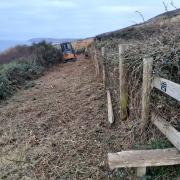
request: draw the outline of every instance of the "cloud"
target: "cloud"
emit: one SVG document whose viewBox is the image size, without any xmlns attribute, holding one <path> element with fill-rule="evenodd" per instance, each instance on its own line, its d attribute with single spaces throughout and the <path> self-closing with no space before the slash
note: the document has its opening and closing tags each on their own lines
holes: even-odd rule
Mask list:
<svg viewBox="0 0 180 180">
<path fill-rule="evenodd" d="M 75 8 L 79 5 L 72 0 L 37 0 L 25 0 L 27 1 L 21 0 L 15 0 L 11 2 L 3 0 L 1 0 L 0 7 L 0 9 L 6 9 L 25 8 L 29 8 L 29 9 L 33 8 L 37 8 L 41 9 L 46 8 L 57 8 L 62 9 L 71 8 Z"/>
<path fill-rule="evenodd" d="M 120 6 L 122 5 L 114 6 L 116 5 L 112 5 L 110 6 L 102 6 L 97 9 L 99 12 L 104 13 L 112 13 L 110 14 L 115 13 L 125 13 L 134 12 L 138 10 L 140 11 L 142 10 L 146 10 L 149 8 L 145 6 L 126 6 L 124 5 Z"/>
<path fill-rule="evenodd" d="M 161 12 L 164 12 L 164 8 L 161 1 L 153 0 L 149 1 L 139 0 L 109 0 L 61 0 L 0 0 L 0 39 L 26 39 L 34 37 L 61 37 L 65 38 L 70 37 L 79 37 L 77 38 L 86 37 L 105 32 L 122 28 L 130 25 L 132 20 L 138 21 L 141 20 L 139 16 L 133 12 L 137 11 L 141 11 L 144 16 L 146 20 L 156 15 Z M 176 6 L 180 6 L 180 0 L 173 0 Z"/>
<path fill-rule="evenodd" d="M 77 5 L 74 1 L 64 0 L 47 0 L 43 1 L 41 0 L 42 3 L 41 4 L 42 6 L 51 7 L 64 8 L 62 9 L 67 8 L 76 8 L 77 6 Z"/>
<path fill-rule="evenodd" d="M 67 10 L 68 9 L 77 11 L 76 10 L 77 6 L 78 8 L 78 4 L 76 1 L 70 0 L 25 0 L 27 1 L 21 0 L 13 0 L 13 2 L 5 1 L 6 0 L 1 0 L 2 2 L 0 8 L 0 20 L 7 28 L 7 25 L 15 24 L 19 25 L 20 23 L 23 26 L 29 22 L 39 22 L 39 24 L 46 23 L 48 22 L 51 23 L 58 21 L 63 18 L 67 15 L 67 12 L 72 12 Z M 5 22 L 7 21 L 3 19 L 9 19 L 9 21 Z"/>
</svg>

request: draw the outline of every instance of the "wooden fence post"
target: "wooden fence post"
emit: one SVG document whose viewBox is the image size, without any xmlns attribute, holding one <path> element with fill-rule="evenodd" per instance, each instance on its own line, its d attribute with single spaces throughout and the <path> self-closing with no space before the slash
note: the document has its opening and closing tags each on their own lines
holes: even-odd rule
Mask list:
<svg viewBox="0 0 180 180">
<path fill-rule="evenodd" d="M 103 61 L 102 64 L 102 69 L 103 83 L 104 87 L 106 87 L 106 79 L 105 66 L 104 58 L 105 54 L 105 49 L 103 46 L 101 49 Z"/>
<path fill-rule="evenodd" d="M 150 98 L 152 79 L 153 62 L 153 58 L 149 57 L 150 58 L 145 57 L 147 58 L 144 58 L 143 63 L 143 79 L 142 100 L 142 104 L 141 121 L 141 129 L 142 131 L 145 127 L 149 119 L 150 107 Z"/>
<path fill-rule="evenodd" d="M 114 120 L 114 117 L 112 104 L 111 95 L 109 90 L 107 90 L 107 99 L 108 105 L 107 103 L 108 111 L 108 120 L 110 124 L 113 124 Z"/>
<path fill-rule="evenodd" d="M 102 55 L 103 58 L 105 54 L 105 47 L 102 47 L 101 49 Z"/>
<path fill-rule="evenodd" d="M 94 57 L 95 64 L 96 74 L 97 78 L 99 75 L 100 70 L 99 69 L 99 62 L 98 62 L 96 49 L 94 47 L 94 54 L 95 52 Z"/>
<path fill-rule="evenodd" d="M 146 167 L 140 167 L 138 168 L 137 169 L 137 177 L 141 178 L 142 177 L 146 175 Z"/>
<path fill-rule="evenodd" d="M 120 44 L 119 47 L 119 79 L 120 101 L 120 116 L 121 120 L 122 120 L 126 119 L 128 115 L 128 110 L 127 112 L 128 106 L 128 70 L 127 66 L 124 62 L 124 59 L 122 55 L 124 52 L 125 51 L 128 49 L 129 45 L 127 44 Z"/>
</svg>

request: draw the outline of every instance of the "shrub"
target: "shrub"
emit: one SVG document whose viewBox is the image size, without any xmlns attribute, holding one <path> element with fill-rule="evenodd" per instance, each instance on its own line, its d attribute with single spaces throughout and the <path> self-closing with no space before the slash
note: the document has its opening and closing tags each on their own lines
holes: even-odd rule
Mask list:
<svg viewBox="0 0 180 180">
<path fill-rule="evenodd" d="M 62 54 L 61 51 L 56 48 L 50 44 L 47 44 L 44 40 L 43 42 L 36 44 L 35 43 L 32 47 L 34 53 L 36 57 L 36 60 L 37 64 L 41 65 L 42 66 L 47 66 L 52 65 L 56 63 L 61 62 L 62 58 Z"/>
<path fill-rule="evenodd" d="M 50 44 L 48 44 L 45 42 L 40 42 L 42 43 L 34 44 L 30 47 L 26 47 L 22 46 L 22 50 L 18 45 L 15 49 L 14 52 L 20 52 L 22 51 L 22 56 L 20 56 L 13 61 L 7 64 L 0 65 L 0 100 L 4 99 L 9 96 L 13 94 L 20 86 L 25 85 L 26 85 L 27 81 L 34 79 L 41 75 L 44 69 L 45 68 L 59 62 L 61 62 L 62 58 L 61 52 Z M 13 55 L 13 51 L 12 49 L 9 51 L 12 58 Z M 25 54 L 23 57 L 23 53 L 24 47 L 26 51 Z"/>
<path fill-rule="evenodd" d="M 23 59 L 23 61 L 35 60 L 37 64 L 44 66 L 48 66 L 61 61 L 62 59 L 62 55 L 61 51 L 56 48 L 52 45 L 44 41 L 39 43 L 38 43 L 31 46 L 21 45 L 20 47 L 19 45 L 4 52 L 5 53 L 0 54 L 0 64 L 3 64 Z"/>
<path fill-rule="evenodd" d="M 33 66 L 32 64 L 25 62 L 17 62 L 15 61 L 8 64 L 6 64 L 1 67 L 0 76 L 0 99 L 3 99 L 10 95 L 21 85 L 25 85 L 27 81 L 32 79 L 38 75 L 40 75 L 40 71 L 42 74 L 42 68 L 38 66 Z"/>
<path fill-rule="evenodd" d="M 76 50 L 76 54 L 84 54 L 86 49 L 85 47 L 82 47 Z"/>
<path fill-rule="evenodd" d="M 13 85 L 20 84 L 22 84 L 23 83 L 25 79 L 30 79 L 29 74 L 30 76 L 29 71 L 30 67 L 31 69 L 31 65 L 27 63 L 23 63 L 13 62 L 12 63 L 6 64 L 3 69 L 2 71 L 3 75 L 4 73 L 8 79 L 9 80 L 11 81 Z"/>
<path fill-rule="evenodd" d="M 12 89 L 11 83 L 8 79 L 5 74 L 0 74 L 0 99 L 4 99 L 8 96 L 12 94 L 13 90 Z"/>
</svg>

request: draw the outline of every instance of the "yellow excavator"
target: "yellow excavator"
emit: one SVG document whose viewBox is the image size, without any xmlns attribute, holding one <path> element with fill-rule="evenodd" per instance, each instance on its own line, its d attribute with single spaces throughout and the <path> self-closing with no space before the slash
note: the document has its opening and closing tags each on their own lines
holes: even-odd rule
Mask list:
<svg viewBox="0 0 180 180">
<path fill-rule="evenodd" d="M 67 43 L 62 43 L 61 46 L 61 48 L 63 56 L 63 61 L 65 62 L 71 60 L 77 61 L 75 60 L 77 60 L 74 49 L 73 48 L 71 43 L 69 42 L 65 42 Z"/>
</svg>

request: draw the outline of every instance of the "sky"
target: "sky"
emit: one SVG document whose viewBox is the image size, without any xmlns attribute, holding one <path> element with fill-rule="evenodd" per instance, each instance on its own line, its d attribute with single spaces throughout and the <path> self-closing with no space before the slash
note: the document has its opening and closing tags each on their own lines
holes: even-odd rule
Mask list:
<svg viewBox="0 0 180 180">
<path fill-rule="evenodd" d="M 146 20 L 159 14 L 165 11 L 162 0 L 0 0 L 0 40 L 27 40 L 33 38 L 84 38 L 89 37 L 106 32 L 123 28 L 129 26 L 133 24 L 142 22 L 142 18 L 134 11 L 140 11 L 143 15 Z M 175 9 L 170 5 L 171 0 L 164 0 L 165 4 L 167 4 L 169 10 Z M 173 0 L 174 5 L 178 8 L 180 7 L 180 0 Z"/>
</svg>

